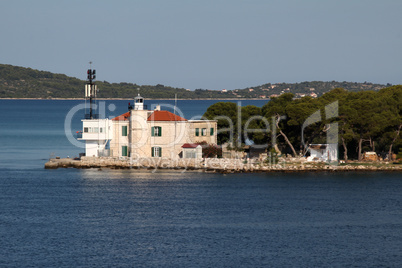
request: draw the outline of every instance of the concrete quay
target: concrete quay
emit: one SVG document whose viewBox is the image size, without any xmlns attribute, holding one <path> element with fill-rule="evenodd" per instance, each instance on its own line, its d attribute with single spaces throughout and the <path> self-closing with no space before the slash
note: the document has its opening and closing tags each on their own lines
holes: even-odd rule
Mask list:
<svg viewBox="0 0 402 268">
<path fill-rule="evenodd" d="M 301 161 L 288 162 L 281 160 L 276 164 L 260 162 L 256 160 L 233 159 L 223 158 L 187 159 L 149 158 L 140 158 L 136 159 L 123 157 L 119 158 L 113 157 L 83 157 L 79 160 L 67 158 L 57 159 L 50 159 L 45 165 L 45 169 L 70 168 L 78 168 L 82 169 L 95 168 L 126 169 L 140 169 L 157 170 L 161 169 L 184 170 L 195 170 L 207 172 L 230 173 L 253 172 L 314 172 L 325 171 L 329 172 L 346 171 L 402 171 L 402 165 L 389 163 L 378 164 L 356 163 L 337 165 L 322 163 L 316 163 Z"/>
</svg>

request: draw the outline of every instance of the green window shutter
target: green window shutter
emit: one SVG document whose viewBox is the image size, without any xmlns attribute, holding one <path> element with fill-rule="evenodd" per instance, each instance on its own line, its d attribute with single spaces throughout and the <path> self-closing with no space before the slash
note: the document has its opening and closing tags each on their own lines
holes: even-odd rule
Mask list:
<svg viewBox="0 0 402 268">
<path fill-rule="evenodd" d="M 161 157 L 162 155 L 162 148 L 160 147 L 152 147 L 151 149 L 151 153 L 152 157 Z"/>
<path fill-rule="evenodd" d="M 195 135 L 198 136 L 199 136 L 199 128 L 196 128 L 195 131 Z"/>
<path fill-rule="evenodd" d="M 122 136 L 127 136 L 127 126 L 122 126 Z"/>
<path fill-rule="evenodd" d="M 127 146 L 122 146 L 122 156 L 127 156 L 128 154 L 128 150 Z"/>
<path fill-rule="evenodd" d="M 210 136 L 213 136 L 214 134 L 214 128 L 210 128 Z"/>
<path fill-rule="evenodd" d="M 152 127 L 151 130 L 151 136 L 162 136 L 162 127 L 156 126 L 154 127 Z"/>
</svg>

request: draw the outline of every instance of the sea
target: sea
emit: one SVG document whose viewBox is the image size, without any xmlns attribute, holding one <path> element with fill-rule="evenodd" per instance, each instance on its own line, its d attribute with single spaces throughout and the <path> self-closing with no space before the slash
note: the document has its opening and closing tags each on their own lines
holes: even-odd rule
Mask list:
<svg viewBox="0 0 402 268">
<path fill-rule="evenodd" d="M 77 157 L 83 150 L 82 145 L 75 138 L 75 132 L 81 130 L 81 120 L 88 111 L 83 100 L 0 100 L 0 267 L 402 267 L 402 173 L 383 172 L 307 173 L 265 173 L 219 174 L 198 172 L 94 169 L 67 169 L 45 170 L 43 165 L 51 157 Z M 149 109 L 158 104 L 189 119 L 201 117 L 208 107 L 218 100 L 146 100 Z M 98 108 L 102 116 L 110 118 L 126 112 L 129 101 L 121 100 L 98 101 Z M 242 106 L 255 105 L 260 107 L 267 102 L 263 100 L 244 100 L 235 102 Z"/>
</svg>

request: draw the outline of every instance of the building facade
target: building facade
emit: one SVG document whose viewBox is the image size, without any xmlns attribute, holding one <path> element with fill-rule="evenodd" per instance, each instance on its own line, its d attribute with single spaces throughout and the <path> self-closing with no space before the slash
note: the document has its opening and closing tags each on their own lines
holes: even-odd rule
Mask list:
<svg viewBox="0 0 402 268">
<path fill-rule="evenodd" d="M 139 96 L 135 98 L 135 104 L 129 107 L 129 111 L 110 120 L 109 119 L 83 120 L 83 138 L 86 142 L 86 156 L 94 156 L 96 157 L 106 155 L 114 157 L 130 157 L 134 158 L 155 157 L 163 157 L 172 159 L 183 157 L 183 150 L 182 146 L 187 143 L 194 143 L 205 142 L 209 144 L 217 144 L 217 120 L 188 120 L 168 111 L 162 111 L 159 106 L 154 110 L 146 110 L 144 104 L 144 99 Z M 85 130 L 91 128 L 98 133 L 85 134 Z M 100 127 L 94 128 L 99 125 L 103 127 L 101 131 Z"/>
</svg>

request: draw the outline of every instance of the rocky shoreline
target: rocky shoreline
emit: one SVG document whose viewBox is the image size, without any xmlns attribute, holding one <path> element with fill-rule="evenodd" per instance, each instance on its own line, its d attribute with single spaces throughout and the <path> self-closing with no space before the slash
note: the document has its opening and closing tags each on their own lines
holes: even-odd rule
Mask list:
<svg viewBox="0 0 402 268">
<path fill-rule="evenodd" d="M 322 172 L 365 171 L 402 171 L 402 165 L 390 163 L 370 163 L 364 162 L 358 163 L 356 162 L 344 164 L 333 164 L 309 162 L 298 159 L 291 161 L 280 160 L 279 163 L 264 163 L 256 161 L 248 161 L 240 159 L 219 159 L 215 158 L 197 159 L 177 159 L 151 158 L 129 159 L 131 158 L 93 157 L 83 157 L 76 160 L 68 158 L 56 159 L 50 159 L 45 165 L 45 169 L 70 168 L 87 169 L 91 168 L 128 169 L 140 169 L 156 171 L 157 170 L 187 170 L 205 172 L 228 173 L 259 172 Z"/>
</svg>

